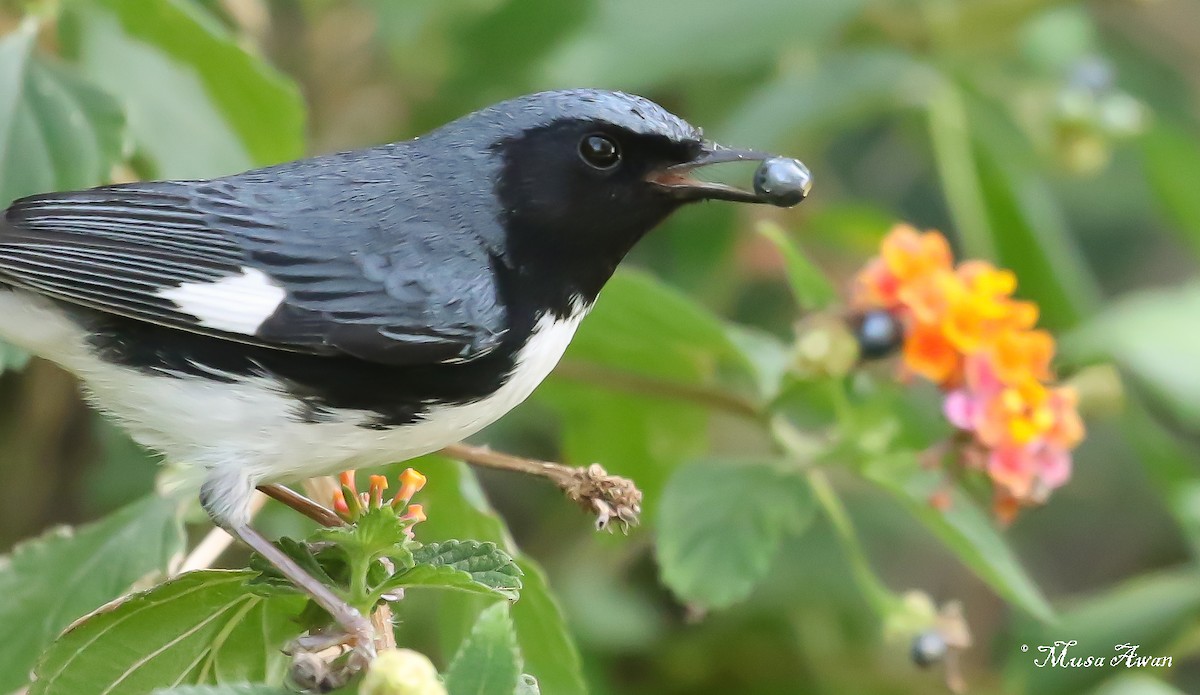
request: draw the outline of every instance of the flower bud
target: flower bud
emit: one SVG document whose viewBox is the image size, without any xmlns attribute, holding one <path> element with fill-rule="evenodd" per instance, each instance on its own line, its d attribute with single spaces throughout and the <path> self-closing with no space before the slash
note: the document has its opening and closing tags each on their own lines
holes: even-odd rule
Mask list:
<svg viewBox="0 0 1200 695">
<path fill-rule="evenodd" d="M 859 354 L 857 340 L 843 321 L 828 315 L 813 315 L 798 324 L 796 328 L 797 337 L 792 349 L 791 371 L 799 378 L 806 379 L 843 376 L 849 373 L 857 362 Z"/>
<path fill-rule="evenodd" d="M 400 509 L 409 502 L 413 496 L 423 488 L 427 481 L 425 476 L 411 467 L 405 469 L 398 478 L 401 485 L 400 489 L 394 498 L 391 504 L 394 509 Z"/>
<path fill-rule="evenodd" d="M 425 655 L 410 649 L 389 649 L 380 653 L 371 664 L 359 688 L 360 695 L 447 695 L 446 688 L 442 683 L 434 666 Z"/>
</svg>

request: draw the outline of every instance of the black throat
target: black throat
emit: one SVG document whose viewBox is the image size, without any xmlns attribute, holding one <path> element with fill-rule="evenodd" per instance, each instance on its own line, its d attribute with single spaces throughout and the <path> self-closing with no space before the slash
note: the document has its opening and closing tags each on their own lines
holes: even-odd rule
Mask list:
<svg viewBox="0 0 1200 695">
<path fill-rule="evenodd" d="M 494 191 L 500 206 L 505 237 L 504 251 L 496 269 L 505 292 L 510 298 L 510 306 L 549 311 L 559 317 L 567 316 L 579 302 L 591 305 L 622 259 L 640 239 L 679 207 L 681 202 L 660 194 L 646 183 L 644 176 L 657 162 L 630 155 L 619 173 L 605 174 L 588 171 L 579 160 L 576 148 L 580 130 L 586 131 L 589 126 L 572 121 L 530 130 L 495 147 L 503 160 L 502 175 L 497 178 Z"/>
</svg>

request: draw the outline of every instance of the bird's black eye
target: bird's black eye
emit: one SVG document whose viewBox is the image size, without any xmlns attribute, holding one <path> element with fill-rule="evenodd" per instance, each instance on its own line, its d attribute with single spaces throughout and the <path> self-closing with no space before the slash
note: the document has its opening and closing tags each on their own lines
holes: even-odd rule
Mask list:
<svg viewBox="0 0 1200 695">
<path fill-rule="evenodd" d="M 601 170 L 611 169 L 619 163 L 621 155 L 619 146 L 615 140 L 603 134 L 591 134 L 586 136 L 581 140 L 579 148 L 581 157 L 588 165 Z"/>
</svg>

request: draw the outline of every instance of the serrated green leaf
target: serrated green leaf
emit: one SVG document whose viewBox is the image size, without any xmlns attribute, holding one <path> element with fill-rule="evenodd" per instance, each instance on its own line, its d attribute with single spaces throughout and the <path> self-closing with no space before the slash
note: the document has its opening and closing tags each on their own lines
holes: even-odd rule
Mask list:
<svg viewBox="0 0 1200 695">
<path fill-rule="evenodd" d="M 66 67 L 43 60 L 35 52 L 37 24 L 27 20 L 15 31 L 0 39 L 0 207 L 19 197 L 40 192 L 94 186 L 106 180 L 112 165 L 120 158 L 124 118 L 116 101 Z"/>
<path fill-rule="evenodd" d="M 579 653 L 564 617 L 547 583 L 544 571 L 532 560 L 517 553 L 517 562 L 523 573 L 520 598 L 509 608 L 525 655 L 527 671 L 538 679 L 545 692 L 560 695 L 586 695 L 587 689 L 583 679 Z M 429 514 L 429 520 L 421 524 L 418 534 L 420 538 L 443 539 L 465 537 L 497 541 L 501 547 L 515 550 L 501 521 L 488 504 L 472 470 L 468 466 L 439 457 L 426 457 L 418 463 L 409 462 L 427 475 L 430 482 L 420 494 Z M 457 621 L 442 621 L 443 641 L 452 651 L 472 625 L 469 619 L 463 621 L 460 635 Z M 450 608 L 456 615 L 468 601 L 456 600 Z M 581 524 L 587 524 L 586 518 L 581 518 Z"/>
<path fill-rule="evenodd" d="M 798 246 L 789 239 L 783 229 L 771 222 L 762 222 L 757 227 L 758 233 L 773 243 L 783 256 L 787 273 L 788 282 L 800 308 L 805 311 L 815 311 L 827 306 L 837 297 L 833 287 L 823 272 L 812 263 Z"/>
<path fill-rule="evenodd" d="M 4 646 L 0 651 L 0 692 L 9 692 L 25 684 L 38 656 L 70 622 L 128 591 L 132 584 L 154 573 L 165 573 L 171 558 L 183 550 L 184 540 L 178 500 L 150 497 L 126 507 L 96 523 L 73 530 L 60 529 L 18 545 L 11 554 L 0 559 L 0 625 L 4 625 Z"/>
<path fill-rule="evenodd" d="M 335 585 L 334 579 L 314 554 L 307 544 L 288 537 L 280 537 L 274 544 L 294 561 L 313 578 L 327 585 Z M 270 592 L 301 593 L 300 589 L 280 572 L 274 565 L 257 553 L 253 553 L 250 560 L 250 568 L 259 574 L 248 581 L 251 588 L 260 587 Z"/>
<path fill-rule="evenodd" d="M 957 488 L 952 491 L 952 500 L 945 511 L 933 507 L 929 502 L 932 493 L 946 482 L 940 473 L 922 469 L 911 454 L 901 454 L 875 462 L 865 469 L 866 477 L 885 490 L 953 552 L 955 556 L 1003 597 L 1041 621 L 1050 622 L 1055 620 L 1054 612 L 1039 588 L 1028 575 L 1004 539 L 996 530 L 988 516 L 965 494 Z"/>
<path fill-rule="evenodd" d="M 521 571 L 509 554 L 492 542 L 464 541 L 451 540 L 424 545 L 413 552 L 414 567 L 405 571 L 397 572 L 384 584 L 387 589 L 398 587 L 438 587 L 482 593 L 496 593 L 510 600 L 517 600 L 521 586 Z"/>
<path fill-rule="evenodd" d="M 723 608 L 743 599 L 766 574 L 785 534 L 802 532 L 812 520 L 816 506 L 806 481 L 794 472 L 782 468 L 774 461 L 737 461 L 707 460 L 679 468 L 664 489 L 656 531 L 657 557 L 664 583 L 684 601 L 710 608 Z"/>
<path fill-rule="evenodd" d="M 510 600 L 517 600 L 518 590 L 510 588 L 495 588 L 486 583 L 474 579 L 470 573 L 443 565 L 418 565 L 409 570 L 388 579 L 378 588 L 383 591 L 389 591 L 398 588 L 438 588 L 494 596 L 500 596 Z"/>
<path fill-rule="evenodd" d="M 185 0 L 100 0 L 67 3 L 59 25 L 64 50 L 77 59 L 83 72 L 122 101 L 128 115 L 130 130 L 138 150 L 149 158 L 156 178 L 197 178 L 232 173 L 255 165 L 270 164 L 299 157 L 304 151 L 304 106 L 295 85 L 265 62 L 247 52 L 203 7 Z"/>
<path fill-rule="evenodd" d="M 287 661 L 280 648 L 300 633 L 294 619 L 304 604 L 302 596 L 263 597 L 249 592 L 246 582 L 254 573 L 247 571 L 204 570 L 185 574 L 144 592 L 134 594 L 89 616 L 57 639 L 39 660 L 29 695 L 140 695 L 158 688 L 181 685 L 262 682 L 279 678 Z"/>
<path fill-rule="evenodd" d="M 530 558 L 518 558 L 517 562 L 523 573 L 520 599 L 509 608 L 525 661 L 525 668 L 547 692 L 559 695 L 587 695 L 588 689 L 583 678 L 581 659 L 562 612 L 548 585 L 544 571 Z"/>
<path fill-rule="evenodd" d="M 502 602 L 483 609 L 474 626 L 454 657 L 445 675 L 445 681 L 449 695 L 513 695 L 518 685 L 522 670 L 522 662 L 508 605 Z"/>
</svg>

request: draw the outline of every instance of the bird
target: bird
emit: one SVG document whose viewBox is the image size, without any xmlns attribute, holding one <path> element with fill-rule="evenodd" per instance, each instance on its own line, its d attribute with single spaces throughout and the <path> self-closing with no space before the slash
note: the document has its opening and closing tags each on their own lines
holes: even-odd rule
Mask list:
<svg viewBox="0 0 1200 695">
<path fill-rule="evenodd" d="M 260 554 L 332 616 L 360 649 L 371 649 L 371 623 L 251 527 L 250 502 L 256 486 L 406 460 L 464 440 L 521 403 L 552 370 L 615 268 L 639 239 L 681 206 L 704 199 L 791 205 L 808 194 L 812 178 L 798 161 L 710 143 L 699 129 L 646 98 L 620 92 L 574 88 L 521 96 L 475 111 L 415 139 L 304 159 L 212 179 L 125 183 L 25 197 L 10 204 L 0 221 L 0 338 L 57 364 L 78 377 L 91 404 L 123 426 L 136 441 L 186 469 L 211 520 Z M 713 163 L 747 160 L 773 164 L 766 179 L 780 194 L 704 181 L 692 173 Z"/>
</svg>

